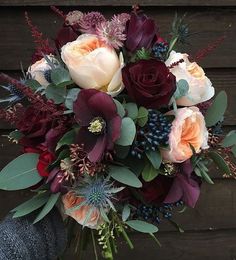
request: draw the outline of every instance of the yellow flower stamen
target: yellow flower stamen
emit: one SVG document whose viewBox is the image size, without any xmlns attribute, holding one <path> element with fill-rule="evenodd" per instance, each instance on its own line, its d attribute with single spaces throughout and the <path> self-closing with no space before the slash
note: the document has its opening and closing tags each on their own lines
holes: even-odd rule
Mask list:
<svg viewBox="0 0 236 260">
<path fill-rule="evenodd" d="M 103 119 L 97 118 L 96 118 L 91 121 L 89 126 L 88 129 L 91 133 L 98 134 L 102 132 L 104 128 L 104 124 Z"/>
</svg>

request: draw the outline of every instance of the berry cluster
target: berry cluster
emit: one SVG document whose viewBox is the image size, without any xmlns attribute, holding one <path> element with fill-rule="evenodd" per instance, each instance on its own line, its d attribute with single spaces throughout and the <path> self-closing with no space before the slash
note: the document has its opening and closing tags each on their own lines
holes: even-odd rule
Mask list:
<svg viewBox="0 0 236 260">
<path fill-rule="evenodd" d="M 158 42 L 160 43 L 156 43 L 152 49 L 153 55 L 157 58 L 161 60 L 165 60 L 164 59 L 169 47 L 168 44 L 167 44 L 164 42 Z"/>
<path fill-rule="evenodd" d="M 131 150 L 131 154 L 134 156 L 138 157 L 140 159 L 142 158 L 142 154 L 146 151 L 151 151 L 149 150 L 155 151 L 157 150 L 159 146 L 164 146 L 168 145 L 168 140 L 169 134 L 171 130 L 171 124 L 166 116 L 157 111 L 149 109 L 149 118 L 147 124 L 143 127 L 137 130 L 137 137 Z"/>
</svg>

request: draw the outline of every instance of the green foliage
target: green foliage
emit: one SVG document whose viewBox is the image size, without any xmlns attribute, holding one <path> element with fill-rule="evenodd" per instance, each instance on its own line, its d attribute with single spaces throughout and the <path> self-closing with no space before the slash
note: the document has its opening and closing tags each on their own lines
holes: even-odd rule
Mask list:
<svg viewBox="0 0 236 260">
<path fill-rule="evenodd" d="M 47 192 L 41 192 L 29 200 L 25 202 L 14 209 L 10 211 L 13 212 L 15 212 L 13 216 L 13 218 L 21 217 L 27 215 L 43 206 L 48 201 L 50 194 Z"/>
<path fill-rule="evenodd" d="M 158 230 L 158 229 L 155 225 L 148 223 L 144 221 L 138 220 L 132 220 L 124 222 L 130 227 L 135 230 L 139 232 L 146 233 L 150 233 L 152 234 L 157 232 Z"/>
<path fill-rule="evenodd" d="M 208 155 L 213 161 L 216 165 L 224 174 L 231 175 L 231 172 L 229 167 L 225 161 L 217 152 L 212 151 L 208 153 Z"/>
<path fill-rule="evenodd" d="M 148 182 L 152 181 L 154 179 L 158 176 L 159 172 L 157 169 L 156 170 L 152 164 L 149 161 L 145 166 L 142 172 L 142 176 L 145 181 Z"/>
<path fill-rule="evenodd" d="M 34 221 L 33 223 L 35 224 L 44 218 L 53 208 L 57 202 L 60 196 L 60 193 L 55 193 L 57 194 L 51 194 L 47 202 L 40 213 L 38 215 Z"/>
<path fill-rule="evenodd" d="M 122 221 L 125 221 L 123 222 L 127 221 L 128 217 L 129 218 L 131 211 L 131 210 L 128 204 L 126 204 L 123 209 L 122 214 Z"/>
<path fill-rule="evenodd" d="M 64 102 L 65 101 L 66 93 L 66 88 L 62 87 L 63 88 L 58 88 L 58 87 L 52 84 L 48 85 L 45 91 L 45 94 L 47 99 L 51 99 L 56 103 L 54 104 L 59 104 Z"/>
<path fill-rule="evenodd" d="M 74 82 L 71 79 L 69 72 L 69 71 L 61 67 L 57 67 L 51 71 L 51 79 L 53 83 L 54 84 L 58 87 L 62 87 L 62 88 L 66 86 L 70 85 Z"/>
<path fill-rule="evenodd" d="M 113 99 L 116 105 L 118 114 L 119 114 L 122 119 L 124 117 L 126 113 L 125 114 L 125 110 L 123 106 L 118 100 L 114 99 Z"/>
<path fill-rule="evenodd" d="M 60 149 L 61 147 L 65 145 L 69 145 L 73 143 L 74 143 L 76 137 L 77 131 L 78 133 L 78 128 L 75 128 L 71 130 L 64 134 L 60 140 L 58 142 L 56 148 L 56 150 Z"/>
<path fill-rule="evenodd" d="M 16 142 L 17 144 L 18 142 L 24 135 L 18 130 L 13 130 L 15 131 L 10 132 L 8 136 L 10 140 L 12 140 Z"/>
<path fill-rule="evenodd" d="M 131 118 L 127 117 L 126 117 L 122 119 L 121 131 L 121 135 L 120 137 L 116 142 L 116 144 L 124 146 L 128 146 L 132 144 L 134 140 L 136 133 L 136 127 L 133 120 Z"/>
<path fill-rule="evenodd" d="M 138 111 L 137 122 L 137 123 L 140 127 L 144 127 L 146 124 L 148 120 L 148 115 L 149 113 L 147 109 L 141 106 Z"/>
<path fill-rule="evenodd" d="M 28 188 L 38 183 L 39 183 L 42 178 L 38 173 L 37 169 L 36 168 L 38 160 L 39 155 L 38 154 L 30 153 L 26 153 L 18 157 L 5 166 L 0 173 L 0 189 L 7 190 L 19 190 L 23 189 Z"/>
<path fill-rule="evenodd" d="M 142 47 L 141 49 L 137 50 L 137 51 L 133 57 L 132 57 L 131 61 L 134 62 L 141 60 L 147 60 L 151 59 L 152 55 L 151 57 L 151 51 Z"/>
<path fill-rule="evenodd" d="M 232 131 L 230 131 L 225 137 L 222 141 L 221 144 L 223 147 L 229 147 L 235 145 L 236 145 L 236 131 L 234 130 Z"/>
<path fill-rule="evenodd" d="M 207 166 L 209 162 L 209 161 L 201 157 L 198 157 L 195 152 L 193 146 L 189 146 L 192 148 L 193 152 L 192 163 L 194 170 L 195 174 L 205 180 L 206 182 L 210 184 L 214 184 L 214 183 L 211 179 L 208 173 L 209 173 Z"/>
<path fill-rule="evenodd" d="M 160 151 L 157 150 L 155 151 L 150 150 L 146 152 L 146 155 L 149 160 L 155 169 L 159 169 L 162 161 L 162 159 Z"/>
<path fill-rule="evenodd" d="M 65 105 L 69 110 L 73 110 L 73 104 L 77 98 L 78 94 L 80 91 L 80 89 L 78 88 L 73 88 L 69 90 L 68 91 L 68 92 L 66 96 L 65 103 Z"/>
<path fill-rule="evenodd" d="M 206 126 L 209 127 L 214 126 L 217 122 L 222 121 L 224 114 L 227 108 L 227 95 L 225 91 L 221 91 L 216 97 L 213 102 L 212 104 L 207 111 L 205 116 Z"/>
<path fill-rule="evenodd" d="M 36 90 L 41 89 L 42 86 L 41 85 L 39 82 L 33 79 L 28 79 L 23 83 L 32 89 L 34 91 L 38 91 Z"/>
<path fill-rule="evenodd" d="M 115 145 L 115 154 L 117 158 L 124 159 L 128 156 L 130 148 L 130 146 L 125 146 Z"/>
<path fill-rule="evenodd" d="M 141 182 L 135 174 L 127 168 L 113 165 L 110 165 L 110 169 L 109 173 L 112 178 L 119 182 L 127 185 L 133 187 L 138 188 L 142 187 L 142 183 Z"/>
<path fill-rule="evenodd" d="M 176 90 L 174 94 L 175 99 L 178 99 L 184 96 L 186 96 L 189 90 L 189 85 L 187 81 L 183 79 L 182 79 L 177 82 L 177 86 Z"/>
<path fill-rule="evenodd" d="M 127 116 L 134 120 L 138 117 L 138 108 L 136 104 L 134 103 L 126 103 L 123 105 L 125 109 L 127 112 Z"/>
</svg>

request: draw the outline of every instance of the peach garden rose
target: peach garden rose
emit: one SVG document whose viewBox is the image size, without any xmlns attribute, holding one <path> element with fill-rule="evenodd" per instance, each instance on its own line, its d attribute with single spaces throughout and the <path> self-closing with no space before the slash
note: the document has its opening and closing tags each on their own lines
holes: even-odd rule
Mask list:
<svg viewBox="0 0 236 260">
<path fill-rule="evenodd" d="M 214 88 L 210 80 L 205 74 L 204 70 L 195 62 L 190 62 L 187 54 L 178 53 L 174 51 L 171 51 L 170 55 L 166 62 L 165 62 L 168 67 L 175 62 L 177 62 L 183 58 L 184 62 L 182 62 L 170 69 L 171 73 L 175 75 L 177 81 L 183 79 L 187 81 L 189 85 L 189 90 L 186 96 L 184 96 L 176 100 L 177 104 L 181 106 L 192 106 L 206 101 L 210 99 L 214 96 L 215 92 Z"/>
<path fill-rule="evenodd" d="M 83 34 L 74 41 L 68 43 L 62 47 L 61 55 L 62 59 L 68 68 L 71 76 L 75 83 L 80 87 L 85 89 L 92 88 L 102 91 L 106 92 L 111 95 L 114 96 L 118 95 L 124 88 L 122 81 L 121 70 L 124 64 L 122 53 L 119 58 L 114 49 L 103 43 L 96 35 L 88 34 Z"/>
<path fill-rule="evenodd" d="M 202 114 L 197 107 L 184 107 L 186 108 L 181 108 L 177 110 L 176 116 L 172 124 L 171 131 L 169 135 L 169 149 L 161 149 L 162 155 L 164 160 L 177 163 L 180 163 L 190 158 L 193 154 L 191 149 L 190 144 L 194 147 L 195 151 L 198 153 L 203 149 L 208 149 L 208 132 L 206 127 L 204 118 Z M 169 114 L 175 114 L 172 110 Z"/>
<path fill-rule="evenodd" d="M 87 205 L 82 206 L 77 210 L 72 210 L 70 213 L 68 210 L 73 207 L 77 206 L 85 200 L 83 197 L 79 197 L 75 195 L 75 194 L 72 190 L 64 195 L 62 200 L 64 207 L 65 213 L 67 210 L 66 214 L 70 216 L 76 220 L 79 224 L 86 226 L 90 228 L 95 229 L 103 222 L 101 217 L 100 214 L 99 210 L 94 207 L 90 216 L 86 222 L 86 219 L 87 215 L 90 211 L 91 210 L 91 206 Z"/>
</svg>

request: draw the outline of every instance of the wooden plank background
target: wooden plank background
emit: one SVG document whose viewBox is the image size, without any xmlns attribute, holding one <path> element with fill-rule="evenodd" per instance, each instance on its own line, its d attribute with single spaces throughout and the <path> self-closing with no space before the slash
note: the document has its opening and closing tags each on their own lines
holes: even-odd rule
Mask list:
<svg viewBox="0 0 236 260">
<path fill-rule="evenodd" d="M 159 238 L 162 244 L 162 248 L 157 248 L 152 241 L 141 235 L 133 235 L 136 246 L 136 251 L 129 252 L 124 243 L 120 243 L 120 255 L 116 258 L 124 260 L 133 257 L 138 260 L 143 258 L 147 260 L 156 259 L 167 260 L 174 259 L 191 260 L 217 259 L 221 260 L 236 259 L 236 181 L 224 179 L 215 171 L 211 173 L 214 177 L 215 185 L 204 184 L 199 202 L 194 210 L 189 209 L 183 214 L 176 214 L 175 219 L 186 232 L 182 234 L 176 232 L 170 224 L 164 222 L 160 227 Z M 154 18 L 157 22 L 163 35 L 168 35 L 171 22 L 176 11 L 180 14 L 187 12 L 187 20 L 190 25 L 190 30 L 194 33 L 189 39 L 189 43 L 184 49 L 193 56 L 200 50 L 219 37 L 225 35 L 226 39 L 223 44 L 201 62 L 205 69 L 207 74 L 212 81 L 217 91 L 224 89 L 228 92 L 229 105 L 225 120 L 225 130 L 236 128 L 236 108 L 235 104 L 236 96 L 236 0 L 140 0 L 146 13 Z M 0 0 L 0 70 L 16 77 L 20 77 L 20 60 L 25 68 L 30 64 L 30 58 L 33 51 L 33 45 L 31 35 L 24 21 L 24 10 L 28 12 L 34 23 L 52 40 L 61 23 L 60 19 L 50 11 L 49 5 L 54 4 L 60 6 L 63 11 L 78 9 L 84 11 L 97 10 L 102 12 L 109 17 L 115 12 L 129 11 L 131 6 L 138 1 L 126 0 L 79 0 Z M 20 152 L 20 147 L 10 144 L 5 136 L 12 126 L 0 121 L 0 169 Z M 9 210 L 28 197 L 29 193 L 24 191 L 16 192 L 6 192 L 0 191 L 0 220 L 6 215 Z M 92 255 L 88 253 L 87 259 L 93 259 Z"/>
</svg>

